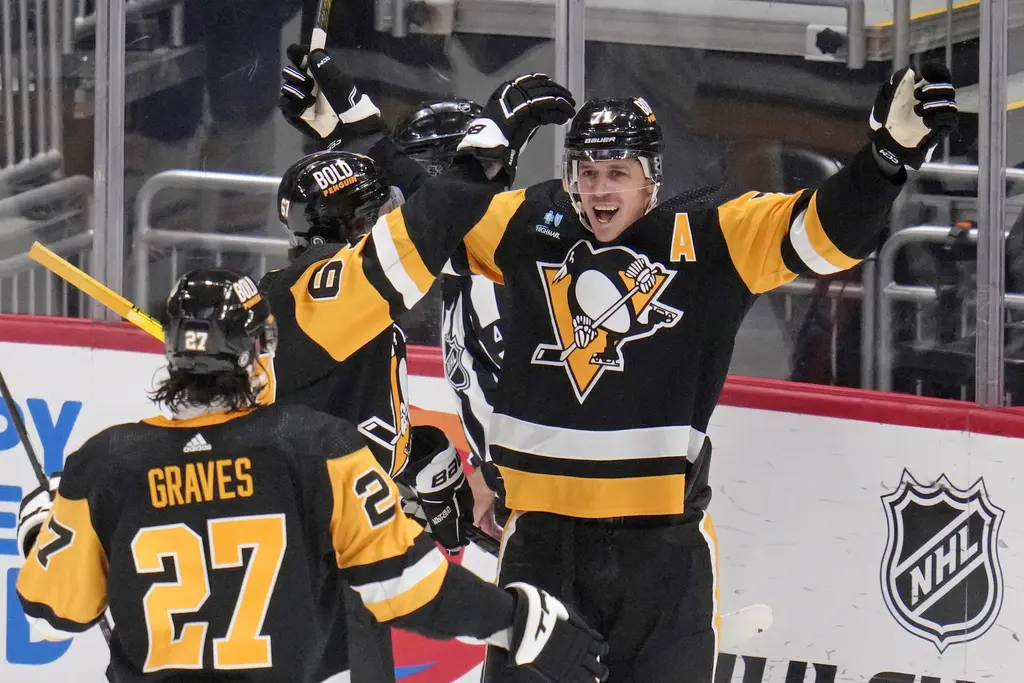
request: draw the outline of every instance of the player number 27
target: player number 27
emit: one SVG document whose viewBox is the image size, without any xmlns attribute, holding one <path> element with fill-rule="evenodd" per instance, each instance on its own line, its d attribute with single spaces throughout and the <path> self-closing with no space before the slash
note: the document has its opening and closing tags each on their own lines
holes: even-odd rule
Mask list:
<svg viewBox="0 0 1024 683">
<path fill-rule="evenodd" d="M 142 528 L 138 531 L 131 545 L 136 571 L 141 574 L 165 572 L 164 559 L 171 559 L 176 580 L 153 583 L 143 600 L 148 637 L 148 649 L 143 671 L 147 673 L 168 669 L 202 669 L 209 623 L 196 621 L 182 623 L 177 638 L 173 616 L 198 612 L 211 596 L 208 570 L 243 567 L 242 549 L 252 549 L 227 633 L 222 637 L 213 638 L 213 665 L 215 669 L 251 669 L 272 667 L 271 637 L 260 634 L 286 548 L 285 515 L 272 514 L 212 519 L 207 524 L 211 564 L 208 569 L 203 537 L 182 523 Z"/>
</svg>

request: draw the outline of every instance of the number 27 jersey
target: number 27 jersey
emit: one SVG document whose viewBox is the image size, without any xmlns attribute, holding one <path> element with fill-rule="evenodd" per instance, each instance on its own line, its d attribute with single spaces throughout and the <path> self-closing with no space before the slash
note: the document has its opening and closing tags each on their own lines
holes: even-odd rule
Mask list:
<svg viewBox="0 0 1024 683">
<path fill-rule="evenodd" d="M 112 659 L 116 681 L 180 681 L 185 670 L 202 670 L 202 680 L 265 683 L 312 680 L 314 666 L 323 657 L 329 631 L 342 612 L 337 590 L 342 579 L 354 587 L 377 619 L 384 622 L 410 614 L 437 597 L 448 566 L 419 525 L 401 514 L 397 490 L 350 424 L 300 406 L 272 406 L 234 413 L 218 413 L 185 420 L 154 419 L 105 429 L 68 458 L 54 507 L 20 573 L 16 591 L 36 630 L 51 638 L 67 638 L 92 626 L 108 606 L 115 620 Z"/>
</svg>

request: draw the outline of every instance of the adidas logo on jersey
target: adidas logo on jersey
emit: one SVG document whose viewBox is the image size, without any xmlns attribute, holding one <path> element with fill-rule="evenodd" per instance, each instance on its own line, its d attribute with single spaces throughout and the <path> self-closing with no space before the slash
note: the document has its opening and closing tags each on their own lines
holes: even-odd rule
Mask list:
<svg viewBox="0 0 1024 683">
<path fill-rule="evenodd" d="M 197 433 L 186 443 L 183 449 L 183 453 L 189 453 L 207 451 L 212 450 L 212 447 L 199 432 Z"/>
</svg>

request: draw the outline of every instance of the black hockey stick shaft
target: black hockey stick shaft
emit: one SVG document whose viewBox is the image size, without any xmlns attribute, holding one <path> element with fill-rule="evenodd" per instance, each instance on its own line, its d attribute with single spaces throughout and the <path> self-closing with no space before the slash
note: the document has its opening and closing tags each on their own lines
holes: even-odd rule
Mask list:
<svg viewBox="0 0 1024 683">
<path fill-rule="evenodd" d="M 27 454 L 34 473 L 40 486 L 48 486 L 49 479 L 30 442 L 25 424 L 17 408 L 16 404 L 2 372 L 0 372 L 0 392 L 6 405 L 9 417 Z"/>
<path fill-rule="evenodd" d="M 476 526 L 472 524 L 466 523 L 465 530 L 467 534 L 467 538 L 490 555 L 497 556 L 500 548 L 500 541 L 487 534 Z"/>
<path fill-rule="evenodd" d="M 39 484 L 44 487 L 49 487 L 49 478 L 30 441 L 25 423 L 18 410 L 14 399 L 4 377 L 0 371 L 0 392 L 6 405 L 9 417 L 13 424 L 26 453 Z M 103 637 L 109 645 L 111 638 L 111 628 L 104 614 L 98 622 Z"/>
</svg>

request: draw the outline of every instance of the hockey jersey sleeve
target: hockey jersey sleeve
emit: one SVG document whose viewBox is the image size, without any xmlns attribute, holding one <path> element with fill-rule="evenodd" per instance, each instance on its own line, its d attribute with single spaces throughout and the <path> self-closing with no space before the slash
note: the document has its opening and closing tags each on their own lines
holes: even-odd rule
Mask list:
<svg viewBox="0 0 1024 683">
<path fill-rule="evenodd" d="M 16 589 L 26 616 L 38 633 L 51 640 L 64 640 L 87 630 L 101 618 L 107 606 L 107 557 L 97 529 L 93 507 L 88 496 L 89 474 L 86 458 L 95 437 L 67 460 L 51 512 L 41 528 L 36 542 L 19 574 Z"/>
<path fill-rule="evenodd" d="M 493 257 L 512 214 L 522 201 L 520 193 L 499 193 L 495 184 L 471 182 L 456 174 L 431 178 L 400 208 L 379 219 L 370 232 L 354 245 L 343 247 L 328 257 L 310 264 L 290 287 L 295 307 L 296 321 L 305 333 L 337 360 L 342 361 L 370 341 L 420 301 L 440 274 L 458 247 L 466 267 L 500 281 L 501 275 Z M 473 248 L 462 248 L 464 238 Z"/>
<path fill-rule="evenodd" d="M 868 146 L 857 154 L 851 163 L 826 180 L 816 191 L 805 190 L 792 194 L 750 192 L 719 206 L 717 219 L 726 242 L 730 259 L 748 289 L 755 294 L 770 290 L 792 280 L 799 275 L 827 275 L 851 268 L 873 250 L 892 204 L 902 188 L 906 175 L 902 169 L 897 177 L 891 178 L 881 173 Z"/>
<path fill-rule="evenodd" d="M 485 639 L 511 626 L 513 601 L 508 593 L 479 579 L 457 566 L 449 564 L 422 527 L 402 513 L 397 487 L 385 474 L 366 447 L 356 452 L 326 461 L 333 503 L 330 524 L 330 536 L 335 561 L 343 576 L 377 620 L 440 638 L 464 635 Z"/>
</svg>

